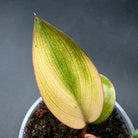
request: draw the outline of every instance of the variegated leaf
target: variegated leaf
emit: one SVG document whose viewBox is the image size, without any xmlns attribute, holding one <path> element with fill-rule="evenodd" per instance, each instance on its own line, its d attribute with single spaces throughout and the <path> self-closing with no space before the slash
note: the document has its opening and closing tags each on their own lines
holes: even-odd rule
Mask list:
<svg viewBox="0 0 138 138">
<path fill-rule="evenodd" d="M 84 127 L 88 123 L 94 122 L 100 115 L 102 111 L 103 105 L 104 100 L 103 89 L 100 77 L 94 65 L 90 59 L 82 49 L 72 40 L 63 33 L 37 16 L 35 14 L 35 19 L 33 37 L 33 63 L 36 81 L 42 97 L 44 101 L 52 113 L 62 122 L 68 126 L 73 128 L 80 129 Z"/>
</svg>

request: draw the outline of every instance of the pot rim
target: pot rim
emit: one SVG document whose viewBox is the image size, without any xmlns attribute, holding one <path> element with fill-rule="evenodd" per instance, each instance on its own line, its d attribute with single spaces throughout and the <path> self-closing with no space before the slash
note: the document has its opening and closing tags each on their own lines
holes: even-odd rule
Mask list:
<svg viewBox="0 0 138 138">
<path fill-rule="evenodd" d="M 39 104 L 40 103 L 43 101 L 41 97 L 39 97 L 33 104 L 29 109 L 26 114 L 22 122 L 20 129 L 18 138 L 23 138 L 24 134 L 25 128 L 31 115 L 35 110 Z M 129 133 L 132 135 L 134 131 L 135 130 L 133 125 L 130 119 L 126 113 L 123 109 L 118 103 L 116 100 L 115 105 L 115 107 L 117 110 L 121 115 L 123 119 L 127 126 Z"/>
</svg>

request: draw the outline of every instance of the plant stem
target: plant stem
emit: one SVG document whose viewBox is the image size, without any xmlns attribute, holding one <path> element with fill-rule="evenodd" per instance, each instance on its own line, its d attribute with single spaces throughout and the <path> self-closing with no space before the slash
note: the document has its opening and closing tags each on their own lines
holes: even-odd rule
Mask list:
<svg viewBox="0 0 138 138">
<path fill-rule="evenodd" d="M 102 137 L 97 137 L 91 134 L 87 134 L 87 130 L 88 126 L 87 124 L 82 130 L 81 134 L 81 138 L 86 138 L 84 137 L 91 138 L 100 138 Z"/>
<path fill-rule="evenodd" d="M 84 136 L 87 132 L 88 125 L 86 125 L 82 130 L 81 134 L 81 138 L 84 138 Z"/>
</svg>

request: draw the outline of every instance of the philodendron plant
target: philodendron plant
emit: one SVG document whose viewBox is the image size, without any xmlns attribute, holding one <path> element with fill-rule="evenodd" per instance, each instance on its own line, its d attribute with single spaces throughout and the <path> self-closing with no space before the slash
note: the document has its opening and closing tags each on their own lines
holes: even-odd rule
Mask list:
<svg viewBox="0 0 138 138">
<path fill-rule="evenodd" d="M 87 134 L 87 125 L 90 123 L 100 123 L 106 120 L 109 116 L 114 108 L 116 96 L 115 95 L 115 91 L 114 87 L 108 78 L 103 75 L 99 74 L 96 68 L 93 63 L 84 51 L 71 39 L 62 32 L 57 29 L 40 18 L 35 14 L 34 26 L 33 39 L 33 64 L 35 75 L 36 81 L 41 95 L 46 105 L 56 118 L 66 125 L 72 128 L 77 129 L 82 129 L 81 137 L 96 137 L 91 134 Z"/>
</svg>

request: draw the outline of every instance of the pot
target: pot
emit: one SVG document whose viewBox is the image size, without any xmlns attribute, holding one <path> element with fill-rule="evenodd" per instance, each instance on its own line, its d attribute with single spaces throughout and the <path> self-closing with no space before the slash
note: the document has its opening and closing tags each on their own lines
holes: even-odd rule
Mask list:
<svg viewBox="0 0 138 138">
<path fill-rule="evenodd" d="M 26 114 L 24 119 L 21 125 L 21 128 L 20 129 L 18 138 L 24 138 L 24 134 L 26 126 L 27 125 L 29 120 L 31 116 L 37 109 L 40 103 L 43 101 L 41 97 L 39 98 L 38 98 L 30 108 Z M 132 135 L 134 131 L 135 130 L 133 125 L 131 121 L 126 113 L 122 108 L 116 101 L 115 103 L 115 107 L 117 110 L 120 116 L 122 116 L 123 119 L 128 129 L 130 135 Z"/>
</svg>

